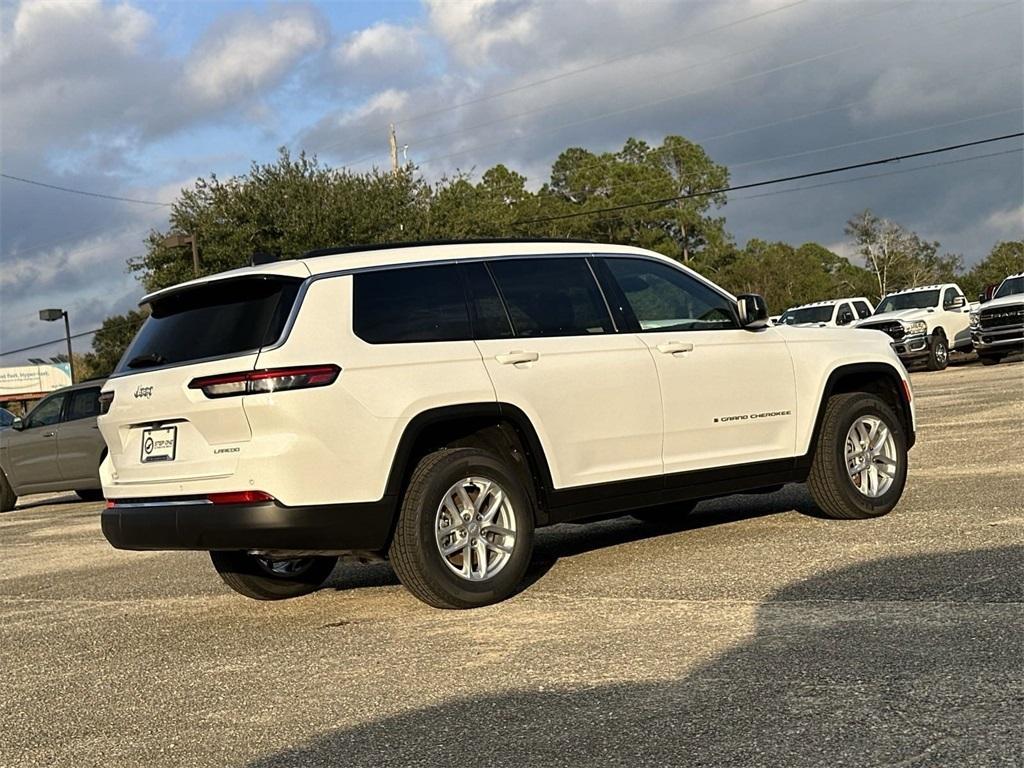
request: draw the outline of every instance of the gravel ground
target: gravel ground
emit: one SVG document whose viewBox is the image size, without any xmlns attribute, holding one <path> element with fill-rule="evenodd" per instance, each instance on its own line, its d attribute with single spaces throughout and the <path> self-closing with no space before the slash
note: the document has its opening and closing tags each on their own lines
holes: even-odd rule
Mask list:
<svg viewBox="0 0 1024 768">
<path fill-rule="evenodd" d="M 629 519 L 541 530 L 529 588 L 505 604 L 468 612 L 440 612 L 406 595 L 386 564 L 342 564 L 324 589 L 306 598 L 272 605 L 250 601 L 227 591 L 202 553 L 129 553 L 107 547 L 99 529 L 99 507 L 66 496 L 28 497 L 0 523 L 0 683 L 0 765 L 5 766 L 540 766 L 989 766 L 1024 765 L 1024 485 L 1021 448 L 1024 419 L 1024 363 L 984 368 L 977 364 L 913 375 L 920 428 L 907 491 L 895 513 L 874 521 L 831 521 L 815 517 L 804 488 L 792 485 L 770 496 L 738 496 L 704 503 L 669 534 Z"/>
</svg>

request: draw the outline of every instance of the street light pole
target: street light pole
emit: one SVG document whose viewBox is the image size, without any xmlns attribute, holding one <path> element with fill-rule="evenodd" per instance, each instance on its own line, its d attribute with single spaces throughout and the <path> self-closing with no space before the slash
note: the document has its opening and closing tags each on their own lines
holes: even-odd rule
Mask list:
<svg viewBox="0 0 1024 768">
<path fill-rule="evenodd" d="M 191 245 L 194 277 L 199 277 L 199 258 L 196 235 L 192 234 L 176 234 L 170 235 L 162 239 L 161 244 L 166 247 L 182 247 L 186 245 Z"/>
<path fill-rule="evenodd" d="M 71 383 L 75 384 L 75 371 L 68 312 L 59 308 L 39 310 L 39 319 L 45 321 L 55 321 L 63 318 L 65 326 L 67 354 L 70 369 Z"/>
</svg>

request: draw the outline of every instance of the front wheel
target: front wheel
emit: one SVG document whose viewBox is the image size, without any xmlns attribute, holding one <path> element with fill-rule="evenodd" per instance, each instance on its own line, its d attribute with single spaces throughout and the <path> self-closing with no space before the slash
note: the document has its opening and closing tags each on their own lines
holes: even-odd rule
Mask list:
<svg viewBox="0 0 1024 768">
<path fill-rule="evenodd" d="M 17 500 L 17 496 L 14 491 L 2 470 L 0 470 L 0 512 L 6 512 L 14 509 Z"/>
<path fill-rule="evenodd" d="M 827 404 L 808 480 L 808 487 L 819 508 L 829 517 L 840 519 L 857 519 L 879 517 L 891 511 L 901 497 L 906 481 L 908 462 L 906 440 L 902 425 L 890 407 L 877 396 L 866 393 L 851 393 L 832 396 Z"/>
<path fill-rule="evenodd" d="M 250 598 L 260 600 L 279 600 L 302 596 L 317 590 L 330 575 L 339 559 L 333 556 L 315 556 L 284 559 L 274 559 L 238 551 L 211 551 L 210 555 L 214 566 L 224 582 L 236 592 Z"/>
<path fill-rule="evenodd" d="M 439 450 L 419 460 L 405 491 L 389 555 L 393 568 L 404 586 L 417 598 L 436 608 L 471 608 L 499 602 L 513 594 L 519 586 L 529 564 L 533 546 L 534 512 L 528 494 L 514 471 L 503 459 L 476 447 Z"/>
<path fill-rule="evenodd" d="M 937 371 L 945 369 L 948 364 L 949 353 L 947 341 L 943 335 L 936 333 L 932 337 L 929 343 L 929 347 L 927 363 L 928 370 Z"/>
</svg>

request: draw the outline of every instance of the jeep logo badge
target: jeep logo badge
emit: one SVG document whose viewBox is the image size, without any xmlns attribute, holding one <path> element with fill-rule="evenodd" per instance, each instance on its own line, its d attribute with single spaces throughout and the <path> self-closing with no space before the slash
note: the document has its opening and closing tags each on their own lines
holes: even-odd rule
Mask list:
<svg viewBox="0 0 1024 768">
<path fill-rule="evenodd" d="M 152 393 L 153 386 L 139 386 L 134 393 L 134 398 L 139 399 L 145 398 L 150 400 Z"/>
</svg>

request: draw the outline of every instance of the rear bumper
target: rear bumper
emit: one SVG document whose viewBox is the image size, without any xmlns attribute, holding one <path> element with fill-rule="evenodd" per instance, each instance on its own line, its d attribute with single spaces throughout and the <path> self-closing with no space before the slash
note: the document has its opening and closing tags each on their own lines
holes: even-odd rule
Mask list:
<svg viewBox="0 0 1024 768">
<path fill-rule="evenodd" d="M 274 502 L 247 504 L 213 505 L 201 499 L 127 502 L 119 502 L 103 511 L 101 521 L 103 534 L 114 548 L 133 550 L 280 550 L 336 552 L 343 551 L 380 551 L 386 548 L 392 529 L 394 510 L 393 498 L 387 497 L 378 502 L 300 507 L 287 507 Z"/>
</svg>

